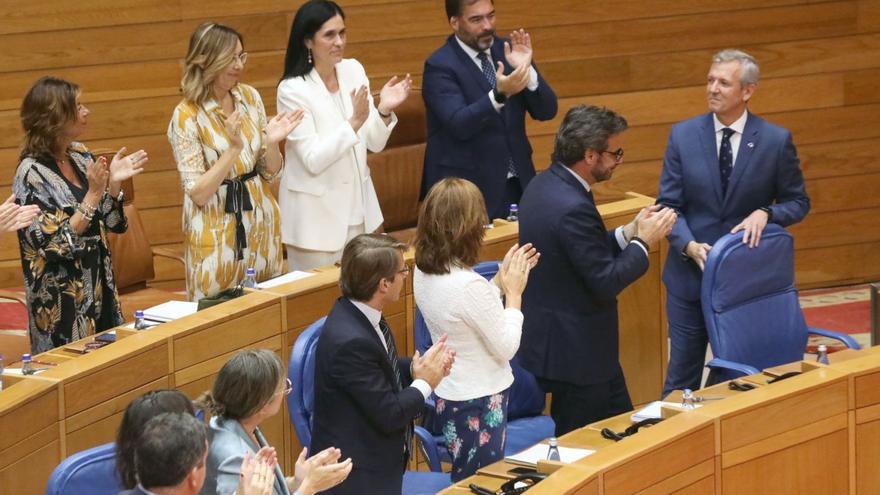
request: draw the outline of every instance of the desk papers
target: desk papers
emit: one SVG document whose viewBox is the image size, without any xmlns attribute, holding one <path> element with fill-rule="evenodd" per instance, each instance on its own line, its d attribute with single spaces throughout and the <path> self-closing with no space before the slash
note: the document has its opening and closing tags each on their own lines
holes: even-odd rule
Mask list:
<svg viewBox="0 0 880 495">
<path fill-rule="evenodd" d="M 312 276 L 314 273 L 299 271 L 295 271 L 273 278 L 257 284 L 257 288 L 262 289 L 266 289 Z"/>
<path fill-rule="evenodd" d="M 506 462 L 532 467 L 536 467 L 539 460 L 543 460 L 547 458 L 549 445 L 541 443 L 531 447 L 514 455 L 505 457 Z M 560 456 L 561 463 L 571 463 L 595 453 L 595 450 L 565 447 L 559 446 L 558 449 Z"/>
</svg>

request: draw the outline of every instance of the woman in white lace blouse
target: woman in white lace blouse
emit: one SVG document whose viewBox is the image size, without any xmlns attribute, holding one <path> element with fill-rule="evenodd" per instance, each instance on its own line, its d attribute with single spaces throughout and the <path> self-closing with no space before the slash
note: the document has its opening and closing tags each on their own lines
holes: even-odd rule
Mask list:
<svg viewBox="0 0 880 495">
<path fill-rule="evenodd" d="M 531 268 L 537 263 L 539 256 L 530 245 L 511 247 L 492 282 L 488 281 L 471 268 L 476 262 L 488 219 L 482 194 L 473 183 L 459 178 L 447 178 L 433 186 L 425 199 L 419 217 L 416 238 L 416 270 L 414 276 L 415 301 L 425 320 L 434 340 L 444 333 L 448 335 L 447 345 L 456 351 L 456 362 L 449 375 L 436 389 L 436 410 L 452 460 L 452 480 L 457 481 L 473 474 L 481 467 L 503 458 L 506 430 L 508 396 L 513 377 L 509 362 L 519 347 L 523 317 L 520 310 L 521 298 Z"/>
</svg>

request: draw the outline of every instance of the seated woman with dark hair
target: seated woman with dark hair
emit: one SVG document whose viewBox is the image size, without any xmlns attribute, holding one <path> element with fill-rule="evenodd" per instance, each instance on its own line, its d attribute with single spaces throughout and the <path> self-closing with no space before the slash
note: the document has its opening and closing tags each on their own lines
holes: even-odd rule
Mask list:
<svg viewBox="0 0 880 495">
<path fill-rule="evenodd" d="M 212 390 L 202 395 L 196 402 L 214 415 L 210 422 L 211 444 L 209 449 L 206 481 L 201 493 L 224 495 L 233 493 L 239 488 L 242 466 L 248 455 L 266 452 L 267 447 L 274 454 L 259 426 L 262 422 L 278 413 L 285 396 L 291 392 L 292 384 L 285 376 L 283 366 L 278 356 L 269 349 L 239 351 L 221 368 Z M 350 473 L 352 465 L 350 458 L 338 463 L 341 454 L 338 449 L 328 448 L 306 460 L 306 448 L 301 452 L 296 462 L 294 477 L 284 477 L 280 467 L 275 464 L 272 494 L 277 495 L 312 495 L 341 483 Z"/>
</svg>

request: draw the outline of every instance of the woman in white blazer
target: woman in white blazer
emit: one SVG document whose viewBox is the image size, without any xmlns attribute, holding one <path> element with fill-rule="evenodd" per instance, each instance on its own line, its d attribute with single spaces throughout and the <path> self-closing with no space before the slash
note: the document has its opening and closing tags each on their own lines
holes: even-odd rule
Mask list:
<svg viewBox="0 0 880 495">
<path fill-rule="evenodd" d="M 304 120 L 288 137 L 285 147 L 285 163 L 279 195 L 282 239 L 287 251 L 289 270 L 305 270 L 339 261 L 346 242 L 360 233 L 375 231 L 381 227 L 383 218 L 367 164 L 367 151 L 382 151 L 397 121 L 393 112 L 408 96 L 412 84 L 409 75 L 400 80 L 395 76 L 382 88 L 378 105 L 374 105 L 365 71 L 357 60 L 343 58 L 346 36 L 343 10 L 330 0 L 311 0 L 299 7 L 293 22 L 286 54 L 284 75 L 276 93 L 278 111 L 304 109 Z"/>
</svg>

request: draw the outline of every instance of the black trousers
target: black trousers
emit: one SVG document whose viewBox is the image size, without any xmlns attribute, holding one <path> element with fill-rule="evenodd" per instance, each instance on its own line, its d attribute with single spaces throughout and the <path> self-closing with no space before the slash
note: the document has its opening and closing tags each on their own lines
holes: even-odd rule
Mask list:
<svg viewBox="0 0 880 495">
<path fill-rule="evenodd" d="M 551 416 L 555 423 L 555 435 L 558 437 L 592 423 L 632 410 L 633 408 L 622 370 L 619 370 L 617 376 L 608 381 L 594 384 L 580 385 L 559 381 L 537 378 L 539 384 L 544 391 L 552 394 L 551 407 Z"/>
</svg>

